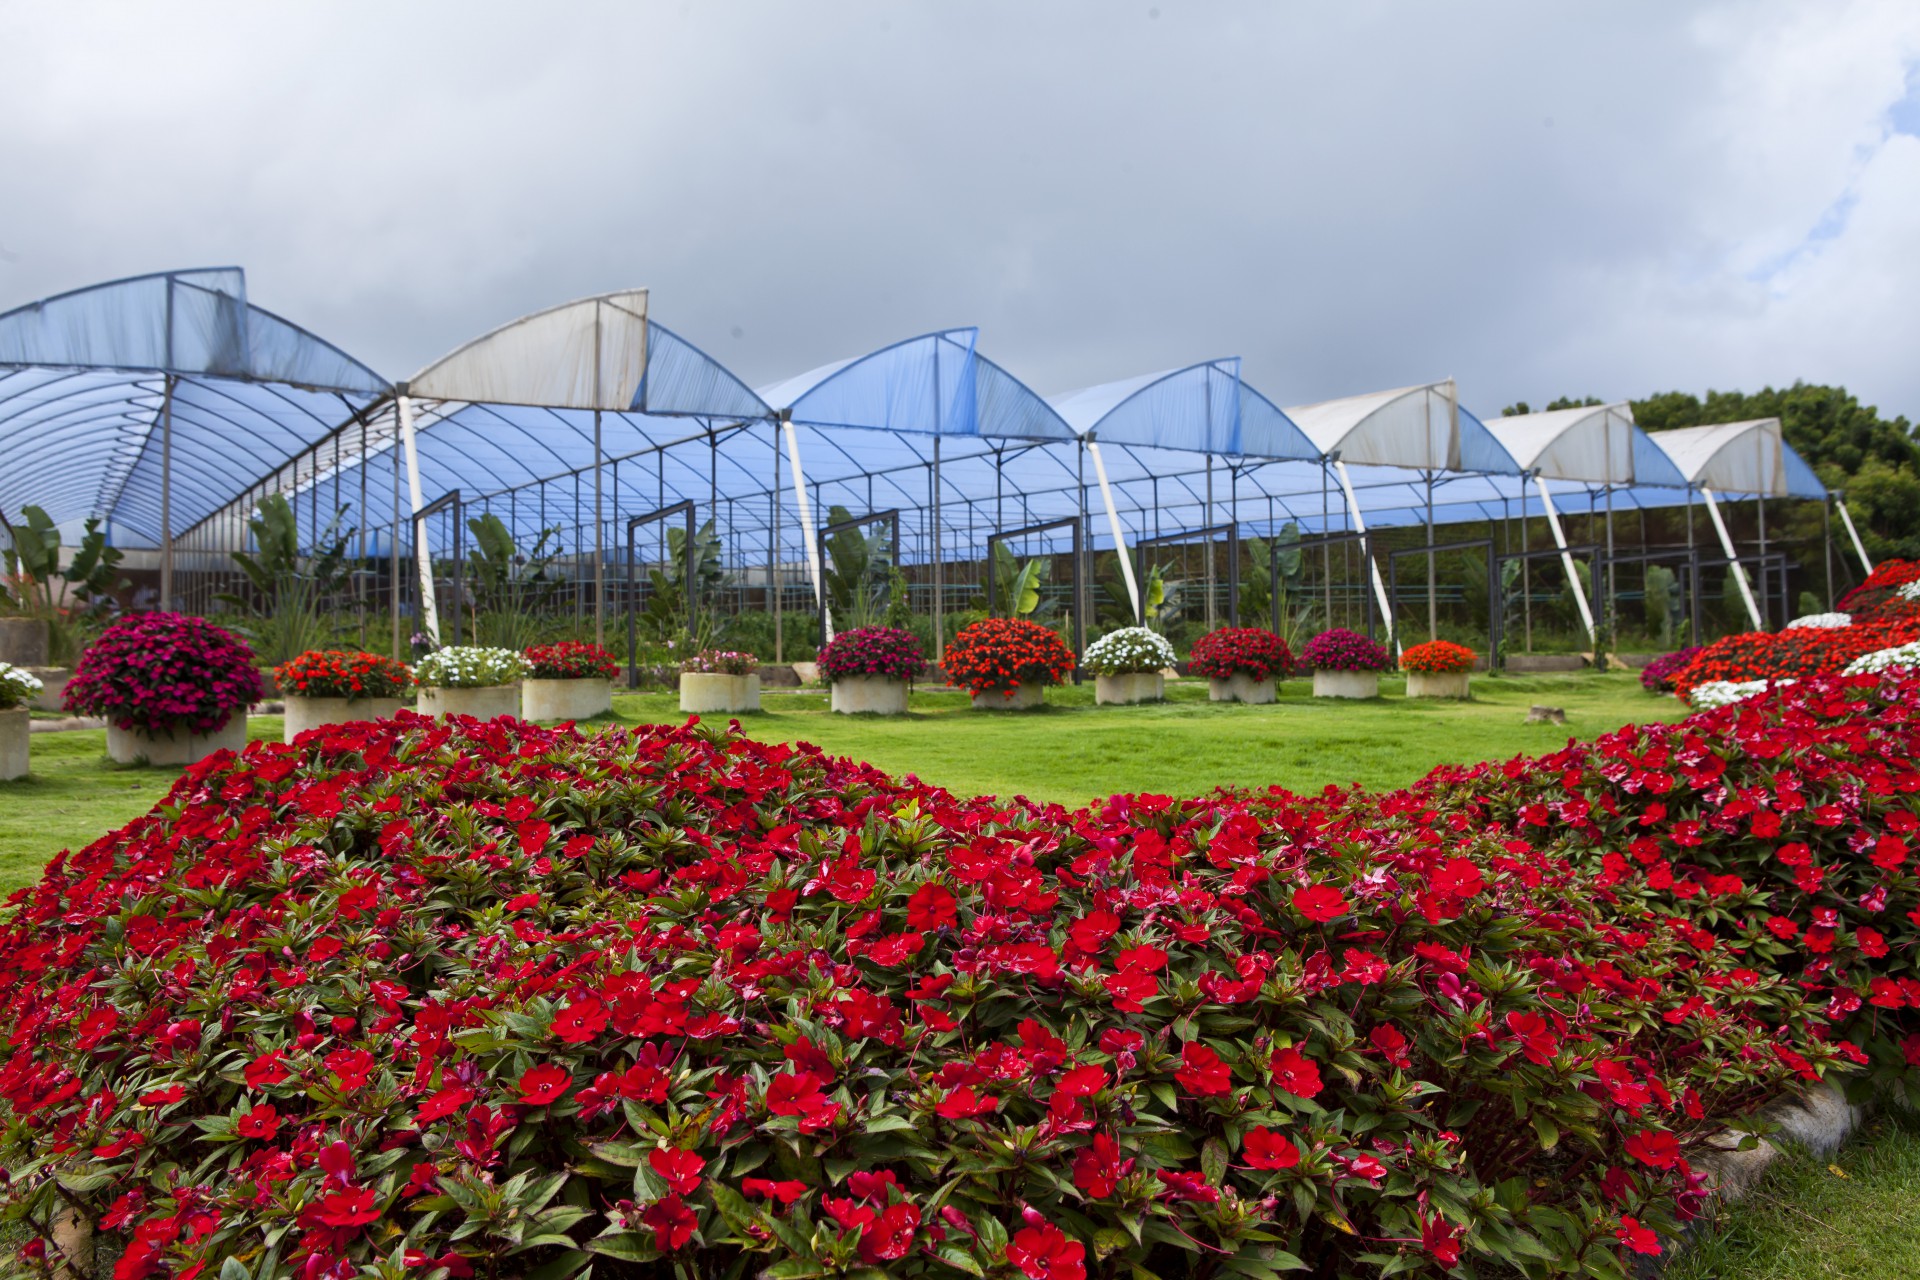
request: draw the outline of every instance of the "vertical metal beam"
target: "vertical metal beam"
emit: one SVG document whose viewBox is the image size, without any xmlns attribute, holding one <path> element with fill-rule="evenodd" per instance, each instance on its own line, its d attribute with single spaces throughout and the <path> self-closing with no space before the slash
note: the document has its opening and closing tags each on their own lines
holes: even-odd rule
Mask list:
<svg viewBox="0 0 1920 1280">
<path fill-rule="evenodd" d="M 603 450 L 602 425 L 602 412 L 597 406 L 594 411 L 593 428 L 594 464 L 593 468 L 594 570 L 594 612 L 595 644 L 604 646 L 604 602 L 605 586 L 602 464 Z M 596 366 L 595 381 L 596 403 L 598 398 L 598 341 L 599 319 L 596 313 Z"/>
<path fill-rule="evenodd" d="M 944 653 L 944 620 L 941 521 L 941 472 L 942 458 L 940 434 L 935 434 L 932 445 L 931 479 L 932 495 L 931 513 L 932 525 L 931 553 L 932 616 L 935 652 Z M 897 533 L 891 553 L 897 563 L 902 554 Z M 936 360 L 936 407 L 938 399 L 938 368 Z M 869 491 L 869 510 L 873 505 Z"/>
<path fill-rule="evenodd" d="M 1375 597 L 1378 602 L 1389 643 L 1394 642 L 1396 629 L 1394 615 L 1377 561 L 1372 554 L 1359 504 L 1352 488 L 1349 474 L 1342 461 L 1335 458 L 1332 463 L 1344 494 L 1355 533 L 1361 537 L 1361 554 L 1369 569 Z"/>
<path fill-rule="evenodd" d="M 781 456 L 779 431 L 777 427 L 770 435 L 773 454 L 773 484 L 770 493 L 769 558 L 770 607 L 773 618 L 776 663 L 784 662 L 783 613 L 783 587 L 780 538 L 781 506 L 780 480 Z"/>
<path fill-rule="evenodd" d="M 172 402 L 177 378 L 170 372 L 165 375 L 161 419 L 161 452 L 162 468 L 161 507 L 160 607 L 162 611 L 173 611 L 174 550 L 171 511 Z M 169 278 L 169 314 L 168 325 L 169 360 L 171 355 L 171 278 Z"/>
</svg>

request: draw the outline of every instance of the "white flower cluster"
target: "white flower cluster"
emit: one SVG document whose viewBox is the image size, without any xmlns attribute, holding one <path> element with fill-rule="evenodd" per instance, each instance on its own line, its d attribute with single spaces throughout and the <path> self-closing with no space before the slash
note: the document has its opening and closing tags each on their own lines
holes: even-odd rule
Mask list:
<svg viewBox="0 0 1920 1280">
<path fill-rule="evenodd" d="M 1920 601 L 1920 578 L 1901 585 L 1896 590 L 1896 594 L 1902 599 L 1910 601 Z"/>
<path fill-rule="evenodd" d="M 1143 627 L 1128 627 L 1106 634 L 1089 646 L 1084 657 L 1085 666 L 1099 674 L 1114 675 L 1144 672 L 1157 672 L 1174 666 L 1177 660 L 1173 647 L 1164 637 Z"/>
<path fill-rule="evenodd" d="M 1843 612 L 1823 612 L 1795 618 L 1786 624 L 1788 629 L 1802 628 L 1819 629 L 1836 629 L 1850 627 L 1852 623 L 1851 615 Z"/>
<path fill-rule="evenodd" d="M 1771 682 L 1761 679 L 1745 681 L 1710 681 L 1694 686 L 1689 696 L 1689 703 L 1694 710 L 1707 710 L 1739 702 L 1773 688 L 1785 687 L 1797 683 L 1789 678 Z"/>
<path fill-rule="evenodd" d="M 24 705 L 44 688 L 43 681 L 24 669 L 0 661 L 0 711 Z"/>
<path fill-rule="evenodd" d="M 446 688 L 476 688 L 506 685 L 522 679 L 529 668 L 521 654 L 508 649 L 466 646 L 456 646 L 436 650 L 420 660 L 415 666 L 416 681 L 423 686 Z"/>
<path fill-rule="evenodd" d="M 1920 668 L 1920 641 L 1868 653 L 1852 661 L 1844 670 L 1845 675 L 1878 674 L 1896 668 L 1906 669 Z"/>
</svg>

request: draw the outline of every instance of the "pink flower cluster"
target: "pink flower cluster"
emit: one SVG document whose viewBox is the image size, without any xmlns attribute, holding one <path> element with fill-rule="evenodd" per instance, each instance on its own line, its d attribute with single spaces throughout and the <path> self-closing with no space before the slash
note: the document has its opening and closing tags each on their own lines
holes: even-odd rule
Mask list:
<svg viewBox="0 0 1920 1280">
<path fill-rule="evenodd" d="M 244 640 L 207 621 L 189 615 L 156 612 L 129 615 L 111 626 L 83 653 L 62 695 L 68 711 L 105 718 L 121 729 L 161 733 L 181 728 L 190 733 L 213 733 L 225 727 L 233 714 L 260 699 L 264 691 L 251 649 Z"/>
<path fill-rule="evenodd" d="M 924 672 L 926 663 L 919 642 L 910 632 L 898 628 L 875 626 L 853 629 L 835 636 L 818 654 L 820 673 L 830 681 L 850 677 L 875 677 L 909 682 Z"/>
</svg>

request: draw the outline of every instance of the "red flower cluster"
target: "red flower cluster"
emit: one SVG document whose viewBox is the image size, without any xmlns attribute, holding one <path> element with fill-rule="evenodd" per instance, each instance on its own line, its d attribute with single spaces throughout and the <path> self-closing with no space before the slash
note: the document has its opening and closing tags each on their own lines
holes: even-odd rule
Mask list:
<svg viewBox="0 0 1920 1280">
<path fill-rule="evenodd" d="M 315 698 L 394 698 L 413 687 L 413 673 L 407 665 L 384 656 L 361 652 L 310 650 L 276 668 L 274 674 L 282 693 Z"/>
<path fill-rule="evenodd" d="M 919 641 L 912 633 L 899 628 L 875 626 L 854 629 L 837 634 L 818 654 L 819 671 L 830 681 L 850 677 L 873 677 L 910 682 L 922 674 L 926 665 Z"/>
<path fill-rule="evenodd" d="M 868 1265 L 896 1275 L 1005 1274 L 1083 1280 L 1093 1245 L 1106 1268 L 1176 1274 L 1194 1245 L 1255 1275 L 1308 1256 L 1345 1273 L 1381 1240 L 1400 1241 L 1436 1265 L 1536 1258 L 1545 1240 L 1566 1272 L 1600 1274 L 1703 1203 L 1688 1153 L 1727 1120 L 1801 1080 L 1870 1060 L 1890 1073 L 1920 1059 L 1920 989 L 1906 963 L 1920 937 L 1920 684 L 1854 678 L 1617 735 L 1540 760 L 1442 771 L 1407 792 L 1116 797 L 1086 811 L 950 794 L 791 745 L 757 743 L 702 724 L 583 735 L 500 720 L 350 724 L 195 765 L 151 815 L 52 865 L 0 923 L 5 1200 L 39 1212 L 67 1199 L 130 1241 L 117 1280 L 258 1262 L 262 1233 L 282 1232 L 273 1277 L 342 1278 L 404 1246 L 411 1266 L 464 1275 L 499 1258 L 561 1280 L 590 1264 L 829 1273 Z"/>
<path fill-rule="evenodd" d="M 977 695 L 995 691 L 1010 698 L 1022 683 L 1060 684 L 1071 675 L 1076 662 L 1073 652 L 1054 630 L 1029 620 L 989 618 L 963 628 L 948 646 L 941 662 L 947 677 Z"/>
<path fill-rule="evenodd" d="M 1864 582 L 1841 598 L 1835 608 L 1851 615 L 1856 623 L 1864 621 L 1899 621 L 1920 618 L 1920 601 L 1907 600 L 1899 594 L 1898 588 L 1920 580 L 1920 561 L 1896 560 L 1883 561 L 1875 567 Z"/>
<path fill-rule="evenodd" d="M 1285 641 L 1269 629 L 1253 627 L 1222 627 L 1200 637 L 1193 646 L 1187 668 L 1196 675 L 1224 679 L 1243 672 L 1256 680 L 1285 677 L 1293 669 L 1293 657 Z"/>
<path fill-rule="evenodd" d="M 588 679 L 599 678 L 611 680 L 618 675 L 619 665 L 613 653 L 602 646 L 588 642 L 563 641 L 552 644 L 529 646 L 522 653 L 530 665 L 529 678 L 551 680 Z"/>
<path fill-rule="evenodd" d="M 1443 640 L 1434 640 L 1409 647 L 1401 655 L 1399 665 L 1403 671 L 1430 674 L 1447 674 L 1471 671 L 1477 658 L 1475 651 L 1466 646 Z"/>
<path fill-rule="evenodd" d="M 225 727 L 231 717 L 262 697 L 263 689 L 252 651 L 242 639 L 203 619 L 189 615 L 153 612 L 128 615 L 110 626 L 82 654 L 63 692 L 63 705 L 73 713 L 103 717 L 122 729 L 164 733 L 180 727 L 190 733 L 213 733 Z"/>
<path fill-rule="evenodd" d="M 1754 632 L 1727 636 L 1702 648 L 1687 666 L 1670 677 L 1675 692 L 1684 699 L 1696 685 L 1712 681 L 1803 680 L 1823 674 L 1838 673 L 1857 657 L 1920 639 L 1920 615 L 1909 621 L 1863 622 L 1840 628 L 1791 628 L 1776 633 Z"/>
</svg>

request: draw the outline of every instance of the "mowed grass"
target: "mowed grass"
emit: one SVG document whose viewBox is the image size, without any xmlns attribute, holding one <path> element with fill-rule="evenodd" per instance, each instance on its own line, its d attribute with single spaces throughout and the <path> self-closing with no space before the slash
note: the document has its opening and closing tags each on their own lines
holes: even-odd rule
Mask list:
<svg viewBox="0 0 1920 1280">
<path fill-rule="evenodd" d="M 1471 702 L 1409 701 L 1398 677 L 1382 680 L 1383 698 L 1366 702 L 1314 700 L 1307 680 L 1286 682 L 1280 702 L 1264 707 L 1208 703 L 1205 681 L 1173 681 L 1164 705 L 1096 708 L 1091 685 L 1050 690 L 1046 709 L 1026 712 L 973 711 L 963 693 L 918 692 L 906 718 L 832 716 L 820 691 L 768 691 L 762 713 L 742 717 L 743 730 L 759 740 L 806 742 L 962 793 L 1016 795 L 1077 806 L 1124 791 L 1198 795 L 1219 786 L 1282 787 L 1309 793 L 1329 785 L 1398 786 L 1414 781 L 1437 765 L 1542 753 L 1630 722 L 1678 719 L 1685 711 L 1676 700 L 1648 695 L 1629 674 L 1476 678 Z M 86 844 L 146 812 L 163 797 L 178 771 L 113 766 L 104 756 L 104 730 L 34 735 L 30 779 L 0 785 L 0 893 L 30 882 L 53 853 Z M 683 718 L 672 693 L 619 696 L 614 720 L 588 723 L 679 723 Z M 1568 724 L 1524 724 L 1530 704 L 1564 707 Z M 253 717 L 250 736 L 278 740 L 282 725 L 278 717 Z"/>
<path fill-rule="evenodd" d="M 1718 1206 L 1714 1217 L 1665 1272 L 1666 1280 L 1910 1280 L 1920 1272 L 1920 1118 L 1891 1111 L 1875 1118 L 1829 1161 L 1791 1150 L 1772 1166 L 1754 1195 L 1738 1204 Z"/>
</svg>

